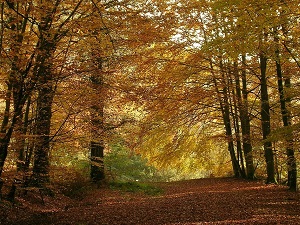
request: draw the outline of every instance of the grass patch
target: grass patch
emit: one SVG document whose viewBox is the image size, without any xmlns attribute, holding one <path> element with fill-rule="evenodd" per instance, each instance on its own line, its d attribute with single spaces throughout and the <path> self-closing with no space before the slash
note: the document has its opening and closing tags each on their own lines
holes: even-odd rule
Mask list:
<svg viewBox="0 0 300 225">
<path fill-rule="evenodd" d="M 112 182 L 109 184 L 111 189 L 116 190 L 125 191 L 123 192 L 141 193 L 145 193 L 143 194 L 154 196 L 159 195 L 163 193 L 163 191 L 161 188 L 151 185 L 143 183 L 135 182 Z"/>
</svg>

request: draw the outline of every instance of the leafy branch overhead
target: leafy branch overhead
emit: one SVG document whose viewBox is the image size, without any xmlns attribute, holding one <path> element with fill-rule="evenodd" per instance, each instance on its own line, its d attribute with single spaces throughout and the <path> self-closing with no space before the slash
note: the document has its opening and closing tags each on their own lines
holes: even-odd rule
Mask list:
<svg viewBox="0 0 300 225">
<path fill-rule="evenodd" d="M 89 170 L 84 176 L 99 184 L 111 175 L 123 179 L 158 179 L 175 180 L 214 176 L 231 176 L 253 179 L 263 177 L 269 183 L 286 183 L 291 190 L 296 190 L 298 185 L 297 174 L 299 155 L 299 59 L 299 17 L 298 2 L 281 0 L 267 1 L 214 1 L 178 0 L 174 1 L 84 0 L 18 1 L 0 1 L 0 122 L 0 177 L 12 171 L 17 175 L 10 175 L 10 179 L 21 174 L 32 174 L 31 186 L 45 187 L 55 179 L 51 173 L 57 168 L 76 168 L 76 162 L 87 162 Z M 4 185 L 14 185 L 0 181 L 0 191 Z"/>
</svg>

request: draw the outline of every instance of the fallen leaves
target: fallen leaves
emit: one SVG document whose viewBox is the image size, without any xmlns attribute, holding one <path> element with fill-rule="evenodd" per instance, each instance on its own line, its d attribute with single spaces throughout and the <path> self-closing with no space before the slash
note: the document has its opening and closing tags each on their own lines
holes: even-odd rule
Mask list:
<svg viewBox="0 0 300 225">
<path fill-rule="evenodd" d="M 168 225 L 197 224 L 300 224 L 300 197 L 299 193 L 290 192 L 284 186 L 266 185 L 260 181 L 249 181 L 230 178 L 213 178 L 209 179 L 205 179 L 155 184 L 165 190 L 164 194 L 157 196 L 148 196 L 138 193 L 126 193 L 104 188 L 95 190 L 81 200 L 73 200 L 61 198 L 55 210 L 53 210 L 55 199 L 47 198 L 45 208 L 41 206 L 39 211 L 32 211 L 29 207 L 21 209 L 20 207 L 15 207 L 7 218 L 11 224 L 55 224 L 102 224 L 116 225 L 123 224 L 134 224 L 151 225 L 164 224 Z M 27 215 L 23 217 L 15 217 L 11 215 Z M 64 203 L 70 207 L 65 208 Z"/>
</svg>

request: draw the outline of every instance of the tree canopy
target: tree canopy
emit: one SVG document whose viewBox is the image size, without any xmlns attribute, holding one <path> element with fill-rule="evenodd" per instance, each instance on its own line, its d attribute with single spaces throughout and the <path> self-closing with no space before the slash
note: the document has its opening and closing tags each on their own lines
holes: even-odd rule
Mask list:
<svg viewBox="0 0 300 225">
<path fill-rule="evenodd" d="M 121 162 L 136 163 L 141 170 L 146 169 L 153 172 L 154 168 L 167 173 L 175 179 L 230 175 L 247 178 L 264 177 L 270 183 L 285 182 L 293 190 L 297 190 L 297 159 L 299 162 L 299 68 L 299 2 L 282 0 L 266 1 L 183 0 L 155 1 L 125 0 L 81 0 L 21 1 L 8 0 L 0 2 L 1 13 L 0 52 L 1 117 L 0 154 L 0 174 L 12 170 L 31 175 L 31 185 L 43 185 L 50 182 L 52 170 L 70 166 L 75 161 L 92 161 L 92 173 L 104 173 L 96 179 L 102 179 L 109 170 L 102 159 L 107 154 L 110 167 L 121 168 Z M 116 146 L 128 153 L 119 155 L 115 153 Z M 127 157 L 129 161 L 117 159 Z"/>
</svg>

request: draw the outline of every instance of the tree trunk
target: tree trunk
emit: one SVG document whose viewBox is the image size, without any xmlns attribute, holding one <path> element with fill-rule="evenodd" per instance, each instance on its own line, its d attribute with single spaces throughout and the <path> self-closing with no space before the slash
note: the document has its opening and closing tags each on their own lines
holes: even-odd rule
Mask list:
<svg viewBox="0 0 300 225">
<path fill-rule="evenodd" d="M 49 181 L 49 155 L 51 138 L 50 137 L 50 129 L 52 113 L 51 111 L 53 99 L 55 94 L 55 82 L 58 77 L 54 77 L 53 58 L 58 42 L 64 37 L 66 36 L 69 30 L 64 28 L 67 23 L 71 20 L 83 1 L 84 0 L 79 0 L 66 17 L 60 19 L 54 23 L 56 13 L 62 1 L 58 0 L 54 0 L 51 5 L 46 2 L 41 2 L 41 6 L 45 9 L 41 14 L 41 20 L 39 24 L 39 39 L 37 49 L 38 54 L 36 58 L 36 66 L 34 76 L 37 80 L 38 99 L 37 100 L 36 131 L 37 139 L 34 150 L 34 160 L 33 175 L 35 182 L 42 185 L 44 183 Z"/>
<path fill-rule="evenodd" d="M 33 179 L 32 181 L 34 185 L 42 185 L 45 183 L 49 182 L 49 164 L 50 139 L 50 134 L 52 111 L 52 105 L 55 92 L 55 86 L 53 66 L 53 56 L 55 52 L 57 43 L 63 35 L 60 37 L 58 31 L 52 29 L 54 16 L 61 1 L 54 1 L 53 4 L 45 5 L 45 11 L 41 16 L 41 21 L 39 27 L 38 54 L 36 58 L 36 66 L 34 70 L 34 77 L 36 77 L 38 97 L 37 97 L 35 130 L 36 136 L 36 141 L 34 147 L 34 152 Z"/>
<path fill-rule="evenodd" d="M 262 129 L 264 145 L 264 149 L 266 165 L 267 173 L 267 183 L 276 183 L 275 176 L 274 157 L 273 155 L 272 144 L 271 142 L 267 140 L 268 134 L 269 135 L 271 130 L 270 125 L 270 111 L 269 100 L 267 82 L 266 72 L 267 66 L 267 59 L 264 55 L 262 52 L 260 55 L 260 59 L 261 81 L 261 109 Z"/>
<path fill-rule="evenodd" d="M 50 132 L 52 112 L 52 104 L 54 96 L 55 91 L 54 90 L 52 66 L 52 56 L 54 52 L 55 46 L 54 42 L 48 42 L 50 41 L 42 38 L 40 44 L 41 54 L 37 58 L 37 74 L 35 75 L 38 79 L 37 87 L 38 93 L 36 109 L 35 132 L 36 136 L 36 140 L 34 148 L 34 157 L 33 174 L 34 184 L 37 185 L 49 182 L 49 162 L 50 140 Z"/>
<path fill-rule="evenodd" d="M 37 57 L 35 72 L 36 72 L 35 76 L 37 79 L 37 90 L 38 94 L 36 106 L 35 131 L 36 139 L 34 147 L 34 153 L 33 176 L 32 185 L 42 185 L 45 183 L 49 182 L 49 169 L 50 133 L 51 122 L 52 112 L 52 104 L 54 96 L 54 86 L 52 66 L 52 59 L 55 49 L 55 40 L 47 39 L 47 32 L 50 32 L 46 24 L 41 30 L 40 38 L 38 47 L 40 53 Z"/>
<path fill-rule="evenodd" d="M 253 162 L 252 147 L 250 135 L 250 121 L 248 109 L 247 93 L 246 72 L 245 70 L 242 70 L 242 79 L 243 87 L 241 91 L 240 77 L 239 79 L 237 64 L 235 64 L 235 69 L 234 74 L 235 78 L 236 88 L 238 103 L 238 109 L 239 107 L 241 125 L 242 135 L 243 149 L 246 165 L 246 175 L 248 179 L 254 179 L 254 175 L 255 171 Z M 245 60 L 245 57 L 243 57 L 243 60 Z M 243 97 L 242 99 L 242 95 L 243 93 Z"/>
<path fill-rule="evenodd" d="M 91 179 L 93 182 L 97 182 L 102 180 L 105 178 L 104 169 L 103 156 L 104 158 L 104 147 L 102 143 L 100 142 L 95 142 L 91 141 L 91 147 L 90 145 L 91 151 L 91 162 L 92 160 L 91 167 L 91 171 L 90 176 L 91 174 Z"/>
<path fill-rule="evenodd" d="M 51 82 L 48 80 L 46 84 L 41 87 L 38 92 L 37 106 L 36 127 L 36 131 L 37 139 L 35 144 L 34 153 L 34 163 L 33 170 L 34 184 L 43 184 L 49 182 L 49 168 L 50 162 L 49 164 L 50 141 L 50 132 L 52 112 L 51 113 L 53 99 L 54 95 L 54 91 Z"/>
<path fill-rule="evenodd" d="M 8 79 L 7 84 L 8 85 L 6 95 L 3 121 L 1 125 L 0 152 L 0 177 L 1 177 L 5 161 L 8 153 L 8 149 L 15 126 L 18 122 L 22 113 L 23 107 L 29 95 L 29 93 L 24 85 L 24 79 L 28 74 L 29 69 L 31 64 L 29 59 L 28 68 L 20 68 L 19 60 L 20 54 L 20 50 L 22 46 L 24 34 L 27 24 L 27 16 L 30 10 L 29 7 L 27 10 L 23 20 L 18 19 L 14 16 L 17 15 L 18 9 L 15 4 L 15 2 L 6 1 L 6 3 L 12 12 L 9 19 L 12 23 L 11 22 L 9 28 L 11 31 L 11 42 L 10 46 L 11 52 L 11 68 Z M 10 116 L 11 101 L 11 97 L 13 97 L 13 111 Z M 3 14 L 4 4 L 1 4 L 2 8 L 1 19 L 3 23 Z M 0 182 L 0 194 L 3 184 L 3 179 Z M 3 34 L 1 32 L 1 37 Z"/>
<path fill-rule="evenodd" d="M 297 172 L 296 159 L 294 153 L 294 140 L 293 136 L 292 129 L 287 129 L 287 133 L 285 134 L 286 148 L 287 159 L 288 179 L 288 185 L 290 189 L 291 190 L 296 191 L 297 189 Z M 283 78 L 281 66 L 279 50 L 278 49 L 275 51 L 276 59 L 276 69 L 278 81 L 278 90 L 279 92 L 281 109 L 282 119 L 284 127 L 290 127 L 292 123 L 290 113 L 287 107 L 287 103 L 289 103 L 290 99 L 285 96 L 285 94 L 283 82 Z M 285 87 L 289 88 L 290 86 L 290 78 L 286 78 L 285 81 Z"/>
<path fill-rule="evenodd" d="M 239 121 L 238 102 L 237 97 L 238 99 L 238 93 L 235 92 L 235 89 L 233 84 L 233 80 L 231 76 L 232 74 L 232 71 L 229 71 L 229 83 L 228 88 L 229 90 L 231 87 L 232 97 L 233 104 L 230 100 L 230 105 L 231 113 L 230 113 L 232 116 L 235 134 L 236 142 L 237 159 L 239 166 L 240 164 L 241 172 L 241 176 L 244 178 L 246 178 L 246 174 L 244 164 L 244 160 L 242 152 L 242 145 L 240 135 L 240 125 Z M 235 71 L 233 71 L 233 73 L 235 73 Z"/>
<path fill-rule="evenodd" d="M 223 110 L 224 111 L 223 115 L 223 119 L 225 127 L 226 135 L 228 143 L 228 149 L 230 153 L 234 175 L 236 177 L 241 177 L 242 175 L 241 169 L 239 164 L 237 160 L 234 148 L 234 145 L 232 131 L 230 117 L 230 113 L 229 108 L 228 101 L 227 97 L 224 96 L 224 100 L 225 102 Z M 227 100 L 227 104 L 226 102 Z"/>
<path fill-rule="evenodd" d="M 91 138 L 92 138 L 90 146 L 91 150 L 91 180 L 95 182 L 99 182 L 105 178 L 104 167 L 103 156 L 104 158 L 104 142 L 103 138 L 104 130 L 103 116 L 104 116 L 103 86 L 103 82 L 102 59 L 96 56 L 95 60 L 94 65 L 97 69 L 96 69 L 99 73 L 91 76 L 90 78 L 93 91 L 94 91 L 95 97 L 91 102 L 91 128 L 92 126 L 91 134 Z"/>
<path fill-rule="evenodd" d="M 215 74 L 213 70 L 213 66 L 211 60 L 210 62 L 211 70 L 214 84 L 218 99 L 220 107 L 220 109 L 222 113 L 223 122 L 225 127 L 225 134 L 227 139 L 228 145 L 228 150 L 230 154 L 233 171 L 235 177 L 241 177 L 242 174 L 240 166 L 235 154 L 233 138 L 231 125 L 230 116 L 230 111 L 228 99 L 227 90 L 224 77 L 224 74 L 222 74 L 222 79 L 223 85 L 222 92 L 219 90 L 218 85 Z M 222 94 L 223 92 L 223 96 L 220 95 Z"/>
<path fill-rule="evenodd" d="M 7 155 L 7 151 L 10 140 L 10 137 L 7 137 L 7 133 L 6 135 L 7 129 L 8 127 L 11 102 L 12 86 L 9 82 L 8 87 L 6 93 L 5 103 L 5 107 L 4 114 L 1 126 L 1 130 L 0 147 L 0 178 L 2 173 L 4 165 Z"/>
<path fill-rule="evenodd" d="M 31 135 L 31 131 L 30 126 L 31 122 L 29 122 L 29 117 L 31 105 L 31 98 L 29 97 L 27 101 L 26 107 L 24 115 L 23 133 L 24 137 L 22 139 L 22 143 L 19 150 L 20 154 L 19 155 L 19 160 L 21 160 L 23 161 L 22 168 L 23 171 L 28 171 L 31 158 L 31 154 L 30 156 L 29 151 L 30 142 L 28 138 L 25 138 L 26 135 Z"/>
</svg>

